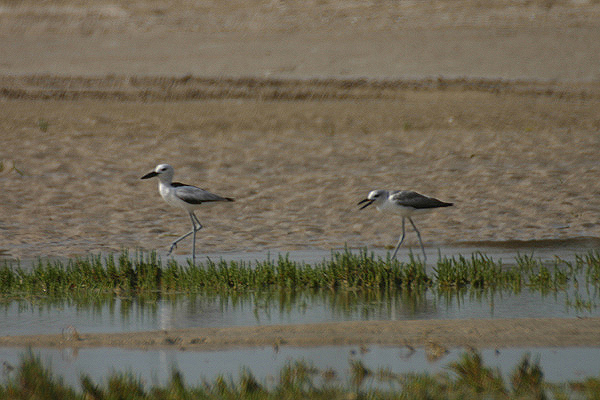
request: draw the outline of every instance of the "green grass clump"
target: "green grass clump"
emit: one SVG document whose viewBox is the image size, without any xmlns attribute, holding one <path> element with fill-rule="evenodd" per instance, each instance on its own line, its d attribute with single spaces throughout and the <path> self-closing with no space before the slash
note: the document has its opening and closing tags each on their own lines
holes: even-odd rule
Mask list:
<svg viewBox="0 0 600 400">
<path fill-rule="evenodd" d="M 54 377 L 50 369 L 42 364 L 40 358 L 35 356 L 30 351 L 21 357 L 21 361 L 19 366 L 16 370 L 14 379 L 9 379 L 5 385 L 0 386 L 0 399 L 72 399 L 78 396 L 74 389 L 65 385 L 60 377 Z"/>
<path fill-rule="evenodd" d="M 370 370 L 362 361 L 351 360 L 349 375 L 346 382 L 336 378 L 335 372 L 330 369 L 322 370 L 303 360 L 289 360 L 279 372 L 279 378 L 270 383 L 258 381 L 249 368 L 243 368 L 237 379 L 220 375 L 210 381 L 199 377 L 200 384 L 187 385 L 180 371 L 173 369 L 170 379 L 164 384 L 146 385 L 144 381 L 130 372 L 115 371 L 100 383 L 96 383 L 87 375 L 81 375 L 79 389 L 66 385 L 60 377 L 55 377 L 49 368 L 42 363 L 39 357 L 30 350 L 21 357 L 20 364 L 4 374 L 4 378 L 0 382 L 0 399 L 148 399 L 338 399 L 361 398 L 394 399 L 457 399 L 461 398 L 496 399 L 596 398 L 600 387 L 600 377 L 589 377 L 579 381 L 556 383 L 546 382 L 538 360 L 532 361 L 529 354 L 525 355 L 509 376 L 505 377 L 497 370 L 485 365 L 480 354 L 476 350 L 463 353 L 458 361 L 448 364 L 447 371 L 433 375 L 426 373 L 411 373 L 397 374 L 389 369 Z"/>
<path fill-rule="evenodd" d="M 586 284 L 598 289 L 600 285 L 600 254 L 591 251 L 587 256 L 578 256 L 573 264 L 558 259 L 550 267 L 531 256 L 518 256 L 515 266 L 507 266 L 480 253 L 454 258 L 441 257 L 428 273 L 424 263 L 414 259 L 404 263 L 388 257 L 384 259 L 366 251 L 355 252 L 347 251 L 332 253 L 331 258 L 313 265 L 292 261 L 286 256 L 254 262 L 218 261 L 209 260 L 204 263 L 181 265 L 170 259 L 165 265 L 154 252 L 149 254 L 136 253 L 132 257 L 126 250 L 118 256 L 77 258 L 66 261 L 39 261 L 30 270 L 6 263 L 0 267 L 0 296 L 39 296 L 72 297 L 83 294 L 107 294 L 192 293 L 207 291 L 226 293 L 241 291 L 282 290 L 306 290 L 315 289 L 362 291 L 400 290 L 417 291 L 432 289 L 440 291 L 461 290 L 466 287 L 477 290 L 510 290 L 518 293 L 524 286 L 535 291 L 562 290 L 569 284 L 578 285 L 578 278 L 585 277 Z"/>
<path fill-rule="evenodd" d="M 498 286 L 515 278 L 512 269 L 503 268 L 501 260 L 497 262 L 486 256 L 480 253 L 472 254 L 470 260 L 461 255 L 457 258 L 441 258 L 434 270 L 434 279 L 441 288 L 469 286 L 477 288 L 484 288 L 492 286 Z"/>
<path fill-rule="evenodd" d="M 32 295 L 65 296 L 84 292 L 146 293 L 156 291 L 165 293 L 180 292 L 198 292 L 202 290 L 229 291 L 271 289 L 376 289 L 425 286 L 430 283 L 422 264 L 416 263 L 403 264 L 393 260 L 384 260 L 364 251 L 357 254 L 346 252 L 333 254 L 331 259 L 315 265 L 294 262 L 281 255 L 277 260 L 258 261 L 254 263 L 213 261 L 195 265 L 180 265 L 171 259 L 165 266 L 154 252 L 146 255 L 137 252 L 133 258 L 125 251 L 116 259 L 112 255 L 104 259 L 98 256 L 70 260 L 65 264 L 58 261 L 39 262 L 28 270 L 6 264 L 0 268 L 0 293 L 5 296 Z"/>
<path fill-rule="evenodd" d="M 552 266 L 543 265 L 539 260 L 535 260 L 532 256 L 526 256 L 520 255 L 517 259 L 518 268 L 525 279 L 525 283 L 528 287 L 538 289 L 543 292 L 560 290 L 567 286 L 570 280 L 577 281 L 577 275 L 581 274 L 582 266 L 581 262 L 577 262 L 575 266 L 570 263 L 557 258 Z"/>
<path fill-rule="evenodd" d="M 465 389 L 474 393 L 490 393 L 506 394 L 505 384 L 499 371 L 484 366 L 481 355 L 477 352 L 471 352 L 469 353 L 464 353 L 459 361 L 454 362 L 449 365 L 449 369 L 454 372 L 457 376 L 454 386 L 458 388 Z"/>
</svg>

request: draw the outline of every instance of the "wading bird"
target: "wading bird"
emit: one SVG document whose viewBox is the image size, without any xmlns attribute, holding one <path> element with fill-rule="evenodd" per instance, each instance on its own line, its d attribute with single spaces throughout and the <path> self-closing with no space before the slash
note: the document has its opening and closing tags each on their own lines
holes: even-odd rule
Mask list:
<svg viewBox="0 0 600 400">
<path fill-rule="evenodd" d="M 230 202 L 235 200 L 234 199 L 217 195 L 200 188 L 194 186 L 172 181 L 174 175 L 174 171 L 173 167 L 167 164 L 158 164 L 153 171 L 141 177 L 141 179 L 148 179 L 154 177 L 159 177 L 159 192 L 163 199 L 170 205 L 181 208 L 188 212 L 193 227 L 191 231 L 181 236 L 172 243 L 167 255 L 168 257 L 177 246 L 177 243 L 189 236 L 193 234 L 192 245 L 193 262 L 195 265 L 195 249 L 196 233 L 203 227 L 194 213 L 194 209 L 203 203 L 207 202 L 226 201 Z"/>
<path fill-rule="evenodd" d="M 358 205 L 362 205 L 361 210 L 372 204 L 380 211 L 396 213 L 402 216 L 402 233 L 394 251 L 392 258 L 395 258 L 399 248 L 405 237 L 405 220 L 407 217 L 417 234 L 424 257 L 424 261 L 426 261 L 426 256 L 420 233 L 419 232 L 411 217 L 414 214 L 432 210 L 436 208 L 453 206 L 453 203 L 449 203 L 411 191 L 405 190 L 392 191 L 382 190 L 373 190 L 368 194 L 367 198 L 359 202 Z"/>
</svg>

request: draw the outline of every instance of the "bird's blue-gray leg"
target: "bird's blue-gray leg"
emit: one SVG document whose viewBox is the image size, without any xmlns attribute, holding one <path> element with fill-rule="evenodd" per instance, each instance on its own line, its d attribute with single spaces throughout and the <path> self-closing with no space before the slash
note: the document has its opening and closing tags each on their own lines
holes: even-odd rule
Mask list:
<svg viewBox="0 0 600 400">
<path fill-rule="evenodd" d="M 402 244 L 405 237 L 405 217 L 403 217 L 402 220 L 402 234 L 397 244 L 394 252 L 392 258 L 395 258 L 397 254 L 399 248 L 401 244 Z"/>
<path fill-rule="evenodd" d="M 177 246 L 178 242 L 193 234 L 194 232 L 194 230 L 193 230 L 189 232 L 179 237 L 179 238 L 172 242 L 171 246 L 167 254 L 168 257 Z"/>
<path fill-rule="evenodd" d="M 193 215 L 193 213 L 190 213 L 190 218 L 192 222 L 193 228 L 192 247 L 192 263 L 195 267 L 195 252 L 196 234 L 197 230 L 196 229 L 196 224 Z"/>
<path fill-rule="evenodd" d="M 181 236 L 174 241 L 173 241 L 171 246 L 167 254 L 168 257 L 176 247 L 179 242 L 184 239 L 193 234 L 193 261 L 195 265 L 195 238 L 196 232 L 202 229 L 202 225 L 194 214 L 190 212 L 190 218 L 192 222 L 193 228 L 191 231 Z"/>
<path fill-rule="evenodd" d="M 196 232 L 203 228 L 200 222 L 193 212 L 190 212 L 190 216 L 193 226 L 193 240 L 192 247 L 193 261 L 193 265 L 195 265 L 195 250 L 196 236 Z"/>
<path fill-rule="evenodd" d="M 196 226 L 196 230 L 199 231 L 203 227 L 196 215 L 192 212 L 191 215 L 195 221 L 197 225 Z"/>
<path fill-rule="evenodd" d="M 420 233 L 413 221 L 409 216 L 408 218 L 412 225 L 414 229 L 417 234 L 420 244 L 423 254 L 424 258 L 424 262 L 426 262 L 426 255 L 423 244 L 422 242 Z"/>
</svg>

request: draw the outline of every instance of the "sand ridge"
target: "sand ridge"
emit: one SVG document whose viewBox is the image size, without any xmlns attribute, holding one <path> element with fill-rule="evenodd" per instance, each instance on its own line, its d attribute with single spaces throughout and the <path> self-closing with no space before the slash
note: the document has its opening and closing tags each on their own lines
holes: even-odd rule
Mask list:
<svg viewBox="0 0 600 400">
<path fill-rule="evenodd" d="M 103 347 L 116 347 L 139 349 L 177 348 L 181 350 L 196 351 L 261 346 L 289 346 L 374 345 L 401 347 L 419 347 L 438 346 L 442 348 L 479 348 L 584 346 L 595 347 L 600 343 L 600 318 L 588 318 L 560 319 L 554 318 L 525 318 L 521 319 L 496 319 L 408 321 L 367 321 L 243 327 L 201 328 L 144 332 L 112 333 L 80 333 L 71 328 L 59 335 L 10 336 L 0 337 L 0 346 L 78 348 Z"/>
</svg>

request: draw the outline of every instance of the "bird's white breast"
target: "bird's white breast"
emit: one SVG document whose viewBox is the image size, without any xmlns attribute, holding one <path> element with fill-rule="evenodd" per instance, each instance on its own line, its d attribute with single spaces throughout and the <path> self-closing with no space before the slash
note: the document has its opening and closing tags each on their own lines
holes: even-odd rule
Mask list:
<svg viewBox="0 0 600 400">
<path fill-rule="evenodd" d="M 189 205 L 177 197 L 175 193 L 175 189 L 172 186 L 161 183 L 159 185 L 159 191 L 161 195 L 165 202 L 172 206 L 181 208 L 187 211 L 190 209 Z"/>
<path fill-rule="evenodd" d="M 399 214 L 406 217 L 410 216 L 417 211 L 415 208 L 401 205 L 392 201 L 387 200 L 380 205 L 376 205 L 377 209 L 382 212 Z"/>
</svg>

